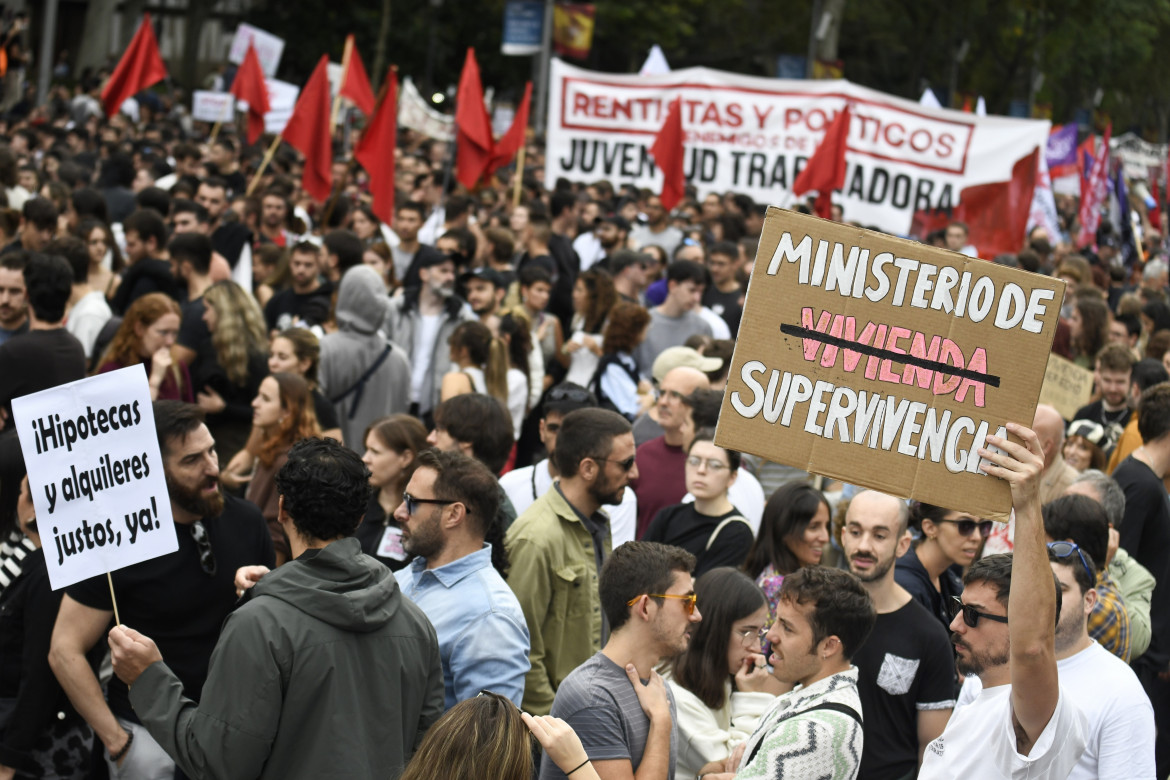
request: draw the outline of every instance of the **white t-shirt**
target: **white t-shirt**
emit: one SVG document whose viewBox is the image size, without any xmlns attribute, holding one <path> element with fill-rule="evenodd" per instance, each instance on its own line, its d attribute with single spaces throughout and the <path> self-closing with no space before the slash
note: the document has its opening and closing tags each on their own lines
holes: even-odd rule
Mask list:
<svg viewBox="0 0 1170 780">
<path fill-rule="evenodd" d="M 736 480 L 728 490 L 728 498 L 752 527 L 753 535 L 758 535 L 766 500 L 763 488 L 757 478 L 741 466 Z M 694 496 L 689 492 L 682 498 L 682 503 L 694 502 Z"/>
<path fill-rule="evenodd" d="M 712 329 L 712 337 L 717 340 L 727 340 L 733 337 L 729 327 L 723 317 L 717 314 L 705 305 L 696 310 L 698 314 Z"/>
<path fill-rule="evenodd" d="M 512 420 L 515 440 L 519 440 L 529 396 L 529 378 L 522 370 L 514 368 L 509 368 L 506 375 L 508 395 L 507 407 Z"/>
<path fill-rule="evenodd" d="M 411 402 L 421 404 L 422 411 L 429 411 L 430 397 L 424 398 L 424 394 L 433 392 L 431 373 L 431 366 L 433 354 L 433 346 L 442 322 L 442 313 L 432 315 L 420 315 L 418 323 L 414 331 L 412 354 Z"/>
<path fill-rule="evenodd" d="M 577 252 L 580 262 L 580 272 L 584 272 L 605 256 L 605 251 L 595 233 L 590 230 L 579 235 L 573 242 L 573 249 Z"/>
<path fill-rule="evenodd" d="M 97 336 L 113 315 L 102 291 L 94 290 L 79 299 L 69 312 L 65 325 L 66 330 L 81 342 L 86 357 L 90 359 Z"/>
<path fill-rule="evenodd" d="M 600 357 L 587 348 L 583 346 L 570 354 L 570 366 L 564 381 L 576 384 L 588 388 L 600 362 Z M 602 343 L 603 338 L 601 334 L 588 334 L 581 330 L 576 330 L 568 341 L 581 345 L 587 336 L 595 340 L 598 344 Z"/>
<path fill-rule="evenodd" d="M 1012 718 L 1011 685 L 1002 685 L 982 691 L 968 706 L 956 708 L 943 733 L 927 746 L 919 775 L 920 780 L 951 780 L 958 778 L 1029 780 L 1065 780 L 1076 765 L 1086 745 L 1087 724 L 1085 716 L 1070 700 L 1062 688 L 1053 715 L 1027 756 L 1018 753 Z"/>
<path fill-rule="evenodd" d="M 499 482 L 513 505 L 518 517 L 552 486 L 553 480 L 548 468 L 549 464 L 546 458 L 535 465 L 516 469 L 500 477 Z M 628 541 L 634 540 L 637 517 L 636 495 L 628 485 L 624 490 L 622 503 L 616 506 L 609 505 L 602 507 L 609 514 L 612 547 L 615 548 Z"/>
<path fill-rule="evenodd" d="M 1073 780 L 1154 780 L 1156 773 L 1154 752 L 1155 726 L 1152 706 L 1135 674 L 1129 666 L 1094 641 L 1088 648 L 1068 658 L 1058 661 L 1058 673 L 1062 690 L 1087 719 L 1085 751 L 1068 777 Z M 959 707 L 977 698 L 982 689 L 978 677 L 968 676 L 960 693 Z"/>
</svg>

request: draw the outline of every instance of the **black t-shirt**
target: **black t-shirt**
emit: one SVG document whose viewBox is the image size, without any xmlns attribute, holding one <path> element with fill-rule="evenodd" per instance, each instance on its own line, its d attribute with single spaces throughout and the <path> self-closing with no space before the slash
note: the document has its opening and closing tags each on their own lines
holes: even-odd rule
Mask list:
<svg viewBox="0 0 1170 780">
<path fill-rule="evenodd" d="M 1124 519 L 1119 529 L 1121 547 L 1154 575 L 1156 583 L 1151 599 L 1152 638 L 1150 648 L 1139 662 L 1153 662 L 1163 669 L 1170 658 L 1170 506 L 1164 484 L 1144 462 L 1130 456 L 1111 474 L 1126 496 Z"/>
<path fill-rule="evenodd" d="M 362 552 L 375 558 L 392 570 L 397 571 L 407 566 L 414 557 L 401 549 L 401 526 L 391 517 L 387 517 L 379 502 L 376 492 L 370 499 L 366 512 L 354 535 L 360 541 Z"/>
<path fill-rule="evenodd" d="M 1132 416 L 1132 410 L 1127 406 L 1120 410 L 1110 412 L 1104 409 L 1103 401 L 1099 399 L 1083 407 L 1077 411 L 1072 420 L 1089 420 L 1099 424 L 1105 429 L 1107 438 L 1101 442 L 1101 447 L 1107 454 L 1111 452 Z"/>
<path fill-rule="evenodd" d="M 81 379 L 86 376 L 86 360 L 82 344 L 62 327 L 48 330 L 34 330 L 9 339 L 0 345 L 0 405 L 10 418 L 5 427 L 11 427 L 11 400 L 16 398 Z"/>
<path fill-rule="evenodd" d="M 719 524 L 728 518 L 743 515 L 740 511 L 734 508 L 726 514 L 716 517 L 700 514 L 693 503 L 685 503 L 665 507 L 658 512 L 642 537 L 644 541 L 654 541 L 683 548 L 694 555 L 697 560 L 694 575 L 697 578 L 710 569 L 722 566 L 738 567 L 743 565 L 753 541 L 752 527 L 745 521 L 733 521 L 724 526 L 708 550 L 708 543 L 712 533 Z"/>
<path fill-rule="evenodd" d="M 281 331 L 293 326 L 296 320 L 307 320 L 314 324 L 320 324 L 328 318 L 330 301 L 334 286 L 329 282 L 323 282 L 315 291 L 308 293 L 296 293 L 291 287 L 273 295 L 265 306 L 265 317 L 269 330 Z"/>
<path fill-rule="evenodd" d="M 205 310 L 204 299 L 200 297 L 181 305 L 181 319 L 179 332 L 176 340 L 177 344 L 193 351 L 196 355 L 188 366 L 189 375 L 203 377 L 212 372 L 217 365 L 217 357 L 210 332 L 203 320 Z"/>
<path fill-rule="evenodd" d="M 204 572 L 190 526 L 175 524 L 178 551 L 112 572 L 113 583 L 122 622 L 156 641 L 165 663 L 183 683 L 184 695 L 198 702 L 212 651 L 218 639 L 222 623 L 237 602 L 234 579 L 237 568 L 247 565 L 274 566 L 274 553 L 267 525 L 256 506 L 226 494 L 224 511 L 219 517 L 203 519 L 217 567 L 214 576 Z M 104 575 L 72 585 L 65 592 L 76 601 L 94 609 L 112 611 L 109 586 Z M 128 699 L 127 686 L 115 676 L 109 682 L 108 699 L 111 710 L 117 715 L 138 722 Z"/>
<path fill-rule="evenodd" d="M 702 299 L 702 304 L 709 308 L 726 322 L 731 332 L 732 338 L 736 336 L 742 314 L 742 306 L 741 301 L 745 292 L 740 288 L 730 292 L 721 292 L 712 284 L 706 287 Z"/>
<path fill-rule="evenodd" d="M 918 765 L 917 717 L 919 711 L 953 708 L 955 699 L 953 657 L 947 632 L 922 605 L 912 598 L 904 606 L 891 613 L 879 614 L 873 631 L 851 660 L 859 670 L 858 689 L 865 718 L 865 736 L 859 780 L 892 780 L 914 774 Z"/>
</svg>

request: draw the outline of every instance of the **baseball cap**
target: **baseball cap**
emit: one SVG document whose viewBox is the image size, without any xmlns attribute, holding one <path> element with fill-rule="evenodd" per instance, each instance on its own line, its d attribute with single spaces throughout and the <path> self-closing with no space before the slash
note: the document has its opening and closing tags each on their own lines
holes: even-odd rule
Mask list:
<svg viewBox="0 0 1170 780">
<path fill-rule="evenodd" d="M 474 278 L 480 279 L 488 282 L 498 289 L 502 289 L 507 286 L 503 277 L 499 272 L 492 268 L 484 266 L 473 269 L 464 274 L 460 278 L 460 283 L 465 285 L 469 281 Z"/>
<path fill-rule="evenodd" d="M 618 215 L 610 215 L 602 218 L 600 223 L 607 224 L 612 224 L 624 231 L 629 232 L 630 228 L 630 223 L 625 218 Z"/>
<path fill-rule="evenodd" d="M 448 262 L 456 263 L 455 258 L 444 254 L 437 251 L 426 252 L 416 257 L 417 269 L 427 269 Z"/>
<path fill-rule="evenodd" d="M 681 346 L 664 349 L 655 360 L 652 366 L 652 375 L 655 382 L 660 383 L 669 372 L 675 368 L 682 367 L 694 368 L 706 374 L 720 369 L 723 365 L 723 359 L 716 357 L 705 357 L 693 348 Z"/>
</svg>

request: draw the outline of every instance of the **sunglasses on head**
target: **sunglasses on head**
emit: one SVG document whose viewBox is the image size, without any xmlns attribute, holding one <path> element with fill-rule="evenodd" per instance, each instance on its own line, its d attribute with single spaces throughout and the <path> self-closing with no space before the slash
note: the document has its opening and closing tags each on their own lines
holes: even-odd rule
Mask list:
<svg viewBox="0 0 1170 780">
<path fill-rule="evenodd" d="M 1095 582 L 1095 577 L 1092 569 L 1089 565 L 1082 551 L 1077 544 L 1066 541 L 1049 542 L 1047 546 L 1053 556 L 1062 560 L 1070 557 L 1075 553 L 1079 558 L 1083 568 L 1088 575 L 1091 582 Z"/>
<path fill-rule="evenodd" d="M 953 523 L 961 536 L 965 537 L 969 536 L 978 529 L 980 536 L 985 539 L 988 538 L 993 527 L 992 521 L 988 520 L 981 520 L 977 521 L 969 518 L 959 519 L 950 519 L 942 518 L 939 522 Z"/>
<path fill-rule="evenodd" d="M 696 607 L 697 599 L 697 594 L 692 593 L 687 595 L 665 594 L 642 594 L 649 598 L 682 600 L 684 609 L 688 616 L 693 615 Z M 628 601 L 626 606 L 633 606 L 643 595 L 639 595 Z"/>
<path fill-rule="evenodd" d="M 980 618 L 985 618 L 997 622 L 1007 624 L 1009 619 L 1005 616 L 994 615 L 978 611 L 974 606 L 964 604 L 958 596 L 952 596 L 953 602 L 951 609 L 952 618 L 961 611 L 966 625 L 972 628 L 976 628 Z"/>
<path fill-rule="evenodd" d="M 578 386 L 565 386 L 561 385 L 555 387 L 550 390 L 546 400 L 550 402 L 566 402 L 582 404 L 592 403 L 593 399 L 588 390 Z"/>
</svg>

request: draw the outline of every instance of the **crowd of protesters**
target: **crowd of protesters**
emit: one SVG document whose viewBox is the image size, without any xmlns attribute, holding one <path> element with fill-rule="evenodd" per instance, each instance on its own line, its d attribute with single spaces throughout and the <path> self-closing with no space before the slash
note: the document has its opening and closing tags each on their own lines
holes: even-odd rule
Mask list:
<svg viewBox="0 0 1170 780">
<path fill-rule="evenodd" d="M 739 193 L 691 192 L 670 212 L 653 192 L 601 182 L 543 181 L 542 148 L 532 143 L 523 172 L 507 169 L 472 193 L 454 183 L 451 145 L 404 129 L 397 150 L 395 219 L 383 224 L 371 209 L 367 178 L 338 139 L 332 197 L 319 203 L 300 189 L 301 161 L 287 146 L 256 176 L 263 144 L 247 148 L 229 127 L 211 131 L 156 95 L 137 100 L 136 116 L 103 117 L 92 78 L 38 106 L 20 103 L 0 128 L 0 777 L 251 778 L 337 777 L 654 778 L 1167 777 L 1170 773 L 1170 304 L 1163 242 L 1143 212 L 1137 258 L 1123 263 L 1117 227 L 1103 225 L 1090 249 L 1035 229 L 1004 263 L 1069 282 L 1053 351 L 1094 372 L 1094 400 L 1067 420 L 1049 406 L 1010 428 L 1018 442 L 989 437 L 984 470 L 1011 483 L 1015 519 L 1002 525 L 958 508 L 930 506 L 840 484 L 718 446 L 713 437 L 766 207 Z M 19 396 L 139 363 L 149 386 L 180 549 L 113 573 L 120 625 L 104 577 L 51 591 L 10 404 Z M 922 241 L 971 255 L 966 226 L 956 222 Z M 1075 236 L 1076 201 L 1064 200 L 1062 229 Z"/>
</svg>

